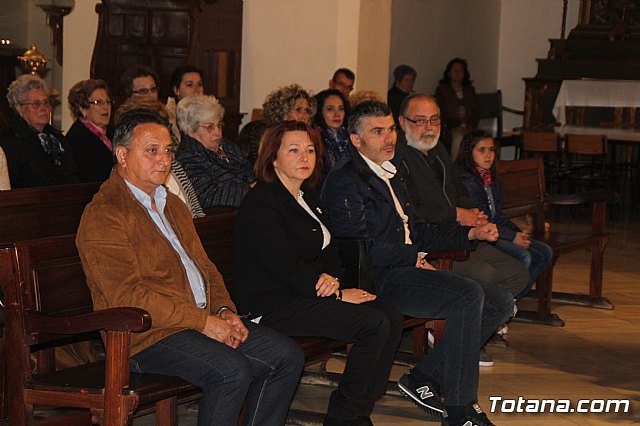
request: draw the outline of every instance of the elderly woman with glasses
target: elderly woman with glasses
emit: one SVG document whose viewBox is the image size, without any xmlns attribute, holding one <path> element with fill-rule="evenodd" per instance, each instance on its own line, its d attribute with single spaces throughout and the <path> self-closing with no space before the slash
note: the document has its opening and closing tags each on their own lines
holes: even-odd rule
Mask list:
<svg viewBox="0 0 640 426">
<path fill-rule="evenodd" d="M 78 182 L 76 165 L 72 152 L 72 148 L 61 132 L 50 125 L 51 107 L 49 95 L 49 88 L 41 78 L 33 75 L 22 75 L 10 84 L 7 93 L 8 103 L 15 113 L 14 121 L 11 126 L 0 138 L 0 146 L 5 152 L 12 188 L 22 188 L 74 183 Z"/>
<path fill-rule="evenodd" d="M 71 111 L 76 120 L 66 133 L 66 137 L 72 147 L 74 156 L 78 169 L 78 178 L 80 182 L 101 182 L 107 179 L 113 167 L 112 144 L 113 129 L 110 123 L 112 108 L 112 101 L 106 84 L 103 80 L 87 79 L 77 83 L 70 89 L 68 100 Z"/>
<path fill-rule="evenodd" d="M 192 183 L 202 207 L 229 206 L 238 207 L 249 189 L 255 185 L 256 178 L 251 166 L 246 159 L 241 149 L 233 143 L 224 139 L 222 135 L 224 110 L 215 97 L 202 95 L 192 95 L 180 101 L 177 108 L 177 121 L 182 135 L 181 142 L 175 158 L 180 162 Z"/>
<path fill-rule="evenodd" d="M 120 97 L 122 103 L 131 98 L 154 100 L 158 100 L 159 84 L 159 78 L 156 72 L 147 66 L 138 64 L 131 67 L 124 71 L 121 76 L 118 85 Z"/>
</svg>

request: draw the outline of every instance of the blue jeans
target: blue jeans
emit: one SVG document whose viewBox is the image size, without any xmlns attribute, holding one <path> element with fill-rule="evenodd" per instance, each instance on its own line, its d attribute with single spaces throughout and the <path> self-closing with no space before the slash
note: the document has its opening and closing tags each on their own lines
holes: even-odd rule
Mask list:
<svg viewBox="0 0 640 426">
<path fill-rule="evenodd" d="M 236 425 L 246 397 L 248 405 L 245 425 L 284 425 L 288 409 L 304 365 L 304 356 L 297 344 L 287 337 L 265 327 L 244 321 L 249 331 L 249 338 L 236 349 L 210 338 L 198 331 L 190 329 L 181 331 L 168 336 L 135 355 L 131 359 L 131 372 L 161 374 L 181 377 L 202 389 L 198 418 L 198 426 L 223 425 Z"/>
<path fill-rule="evenodd" d="M 521 261 L 529 270 L 530 279 L 526 288 L 515 296 L 518 300 L 527 294 L 538 277 L 551 262 L 553 254 L 552 248 L 545 243 L 534 239 L 529 240 L 531 243 L 528 249 L 523 248 L 512 242 L 500 238 L 495 244 L 495 247 L 501 251 Z"/>
<path fill-rule="evenodd" d="M 442 341 L 419 362 L 411 371 L 418 381 L 428 379 L 433 380 L 444 386 L 444 398 L 446 406 L 463 406 L 477 401 L 477 394 L 479 375 L 479 356 L 480 348 L 511 315 L 513 308 L 513 297 L 506 291 L 496 286 L 482 283 L 442 270 L 426 270 L 408 266 L 390 269 L 379 277 L 384 287 L 380 299 L 398 308 L 403 314 L 421 318 L 446 319 L 446 331 Z"/>
<path fill-rule="evenodd" d="M 264 315 L 260 323 L 291 336 L 311 336 L 324 337 L 353 343 L 337 390 L 331 394 L 327 414 L 337 419 L 354 419 L 360 416 L 368 417 L 372 411 L 376 400 L 385 393 L 388 385 L 388 378 L 403 328 L 403 317 L 397 309 L 378 300 L 362 304 L 352 304 L 327 298 L 301 299 L 288 304 L 285 308 Z"/>
</svg>

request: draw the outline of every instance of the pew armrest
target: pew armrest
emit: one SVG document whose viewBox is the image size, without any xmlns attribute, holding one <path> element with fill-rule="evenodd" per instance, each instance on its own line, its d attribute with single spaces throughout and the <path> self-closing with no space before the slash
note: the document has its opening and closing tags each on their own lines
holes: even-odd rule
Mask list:
<svg viewBox="0 0 640 426">
<path fill-rule="evenodd" d="M 55 316 L 47 315 L 35 312 L 25 313 L 25 317 L 29 316 L 26 324 L 29 326 L 27 331 L 31 333 L 40 332 L 63 335 L 68 335 L 84 333 L 95 331 L 136 332 L 142 332 L 148 330 L 151 325 L 151 317 L 149 313 L 142 309 L 130 307 L 120 307 L 101 310 L 85 314 L 70 316 Z"/>
</svg>

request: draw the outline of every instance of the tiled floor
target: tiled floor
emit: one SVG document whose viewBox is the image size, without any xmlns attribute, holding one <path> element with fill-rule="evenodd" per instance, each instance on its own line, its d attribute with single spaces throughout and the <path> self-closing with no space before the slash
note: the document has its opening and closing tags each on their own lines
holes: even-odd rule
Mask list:
<svg viewBox="0 0 640 426">
<path fill-rule="evenodd" d="M 566 321 L 566 326 L 561 328 L 515 323 L 510 324 L 508 336 L 510 348 L 488 348 L 495 361 L 495 366 L 481 369 L 479 401 L 492 420 L 499 425 L 597 425 L 640 423 L 640 238 L 640 214 L 626 213 L 626 218 L 608 224 L 613 237 L 606 253 L 604 294 L 616 305 L 614 311 L 555 304 L 553 310 Z M 506 400 L 516 400 L 521 396 L 526 399 L 566 399 L 575 404 L 581 399 L 605 400 L 612 399 L 629 399 L 631 406 L 629 414 L 605 413 L 594 414 L 576 413 L 501 413 L 499 402 L 494 413 L 489 412 L 491 408 L 490 396 L 499 396 Z M 555 290 L 587 292 L 588 287 L 589 253 L 585 251 L 561 256 L 555 269 L 554 286 Z M 372 419 L 377 426 L 392 425 L 439 424 L 427 421 L 420 411 L 407 401 L 397 396 L 385 396 L 376 406 Z M 324 411 L 331 389 L 306 386 L 301 386 L 293 403 L 294 408 Z M 182 413 L 180 425 L 195 425 L 195 414 Z M 395 367 L 391 379 L 397 379 L 406 368 Z M 135 426 L 151 424 L 149 417 L 136 420 Z M 578 224 L 554 223 L 558 227 L 585 227 Z M 340 361 L 331 361 L 328 368 L 340 370 Z"/>
</svg>

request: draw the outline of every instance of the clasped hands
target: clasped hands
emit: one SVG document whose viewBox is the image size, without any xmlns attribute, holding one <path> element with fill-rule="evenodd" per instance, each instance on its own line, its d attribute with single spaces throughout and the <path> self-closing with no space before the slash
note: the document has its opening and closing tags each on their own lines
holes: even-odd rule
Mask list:
<svg viewBox="0 0 640 426">
<path fill-rule="evenodd" d="M 209 315 L 202 333 L 211 338 L 235 349 L 247 340 L 249 333 L 242 320 L 237 314 L 230 310 L 224 310 L 218 315 Z"/>
<path fill-rule="evenodd" d="M 321 273 L 315 286 L 317 298 L 318 297 L 336 296 L 340 292 L 342 296 L 342 301 L 355 304 L 358 304 L 375 300 L 377 296 L 364 290 L 351 288 L 340 290 L 340 284 L 338 279 L 326 273 Z"/>
<path fill-rule="evenodd" d="M 461 226 L 472 226 L 473 228 L 469 231 L 468 236 L 469 240 L 483 240 L 492 242 L 497 241 L 499 234 L 496 225 L 489 222 L 488 217 L 485 213 L 476 208 L 472 209 L 457 208 L 457 219 Z"/>
</svg>

